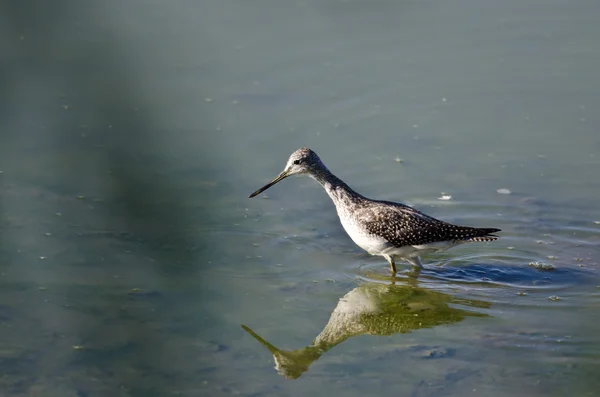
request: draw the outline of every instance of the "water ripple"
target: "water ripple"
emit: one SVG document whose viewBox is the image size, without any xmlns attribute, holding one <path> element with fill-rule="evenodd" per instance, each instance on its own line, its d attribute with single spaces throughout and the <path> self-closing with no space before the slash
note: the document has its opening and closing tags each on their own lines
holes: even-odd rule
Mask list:
<svg viewBox="0 0 600 397">
<path fill-rule="evenodd" d="M 457 286 L 464 285 L 498 287 L 514 289 L 516 293 L 522 290 L 535 291 L 545 290 L 550 291 L 559 291 L 575 285 L 589 283 L 591 271 L 575 267 L 567 267 L 547 265 L 543 267 L 534 261 L 536 257 L 518 252 L 508 251 L 515 254 L 493 255 L 477 255 L 458 257 L 451 260 L 429 263 L 419 272 L 417 277 L 420 282 L 430 284 L 441 283 L 446 286 L 450 283 Z M 368 264 L 363 263 L 353 267 L 347 272 L 347 277 L 374 282 L 389 282 L 390 278 L 388 266 L 371 260 Z M 407 266 L 397 274 L 396 279 L 405 279 L 415 276 L 414 269 Z"/>
</svg>

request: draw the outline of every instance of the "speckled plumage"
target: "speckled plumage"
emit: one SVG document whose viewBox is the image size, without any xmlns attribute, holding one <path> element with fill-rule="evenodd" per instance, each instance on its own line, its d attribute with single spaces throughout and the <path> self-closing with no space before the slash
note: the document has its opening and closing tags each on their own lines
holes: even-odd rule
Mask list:
<svg viewBox="0 0 600 397">
<path fill-rule="evenodd" d="M 380 236 L 395 246 L 419 245 L 444 241 L 458 241 L 462 240 L 485 241 L 492 241 L 498 237 L 488 237 L 488 234 L 495 232 L 499 229 L 476 228 L 454 225 L 438 220 L 412 208 L 401 204 L 391 202 L 366 200 L 356 205 L 354 213 L 348 215 L 355 219 L 355 222 L 362 224 L 366 233 Z"/>
<path fill-rule="evenodd" d="M 436 219 L 403 204 L 369 199 L 359 194 L 329 171 L 314 151 L 307 148 L 302 148 L 293 153 L 290 157 L 283 172 L 271 182 L 249 196 L 255 196 L 288 176 L 295 174 L 307 174 L 319 182 L 324 188 L 336 206 L 337 212 L 344 229 L 356 244 L 371 254 L 383 256 L 389 263 L 393 273 L 396 272 L 395 259 L 402 259 L 421 268 L 420 255 L 443 250 L 462 243 L 478 241 L 495 241 L 498 237 L 491 234 L 501 230 L 493 228 L 477 228 L 453 225 Z"/>
</svg>

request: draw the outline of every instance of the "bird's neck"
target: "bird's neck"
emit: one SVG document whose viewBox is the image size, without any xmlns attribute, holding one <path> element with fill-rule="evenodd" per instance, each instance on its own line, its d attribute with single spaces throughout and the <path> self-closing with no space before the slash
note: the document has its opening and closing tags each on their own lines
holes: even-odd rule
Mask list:
<svg viewBox="0 0 600 397">
<path fill-rule="evenodd" d="M 363 197 L 354 191 L 344 182 L 332 173 L 326 168 L 322 168 L 311 173 L 310 176 L 320 183 L 336 205 L 341 202 L 352 200 L 356 198 L 360 198 Z"/>
</svg>

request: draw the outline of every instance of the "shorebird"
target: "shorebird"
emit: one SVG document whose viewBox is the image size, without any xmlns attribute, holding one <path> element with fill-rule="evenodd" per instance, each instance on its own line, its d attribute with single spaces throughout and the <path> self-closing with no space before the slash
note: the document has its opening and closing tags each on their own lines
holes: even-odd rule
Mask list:
<svg viewBox="0 0 600 397">
<path fill-rule="evenodd" d="M 396 274 L 396 260 L 403 260 L 418 268 L 422 268 L 421 255 L 446 250 L 457 245 L 468 242 L 487 242 L 497 240 L 498 236 L 492 234 L 501 230 L 496 228 L 478 228 L 454 225 L 434 218 L 404 204 L 387 201 L 369 199 L 354 191 L 343 181 L 330 172 L 315 152 L 308 148 L 302 148 L 291 154 L 283 171 L 273 180 L 250 195 L 250 199 L 291 175 L 308 175 L 321 184 L 335 205 L 342 226 L 353 241 L 360 247 L 372 255 L 385 257 L 390 266 L 392 275 Z"/>
</svg>

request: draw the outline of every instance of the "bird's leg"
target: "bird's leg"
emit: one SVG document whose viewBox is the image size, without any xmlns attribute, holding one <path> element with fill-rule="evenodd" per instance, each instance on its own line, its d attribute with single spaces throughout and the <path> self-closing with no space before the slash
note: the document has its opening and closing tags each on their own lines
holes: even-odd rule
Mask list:
<svg viewBox="0 0 600 397">
<path fill-rule="evenodd" d="M 392 276 L 394 277 L 396 274 L 397 273 L 394 259 L 390 256 L 388 255 L 386 255 L 384 256 L 389 263 L 390 265 Z"/>
<path fill-rule="evenodd" d="M 420 274 L 420 273 L 423 268 L 423 266 L 420 260 L 419 256 L 414 256 L 416 257 L 406 258 L 406 259 L 409 263 L 413 265 L 412 269 L 409 273 L 409 277 L 412 277 L 417 278 Z"/>
<path fill-rule="evenodd" d="M 419 257 L 420 256 L 414 256 L 416 257 L 405 258 L 407 262 L 418 268 L 423 268 L 423 266 Z"/>
<path fill-rule="evenodd" d="M 422 269 L 423 268 L 419 267 L 414 266 L 407 274 L 408 274 L 409 279 L 417 279 L 419 276 Z"/>
</svg>

